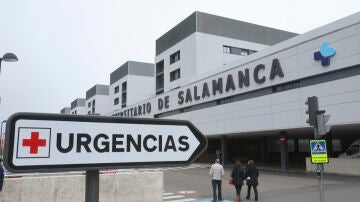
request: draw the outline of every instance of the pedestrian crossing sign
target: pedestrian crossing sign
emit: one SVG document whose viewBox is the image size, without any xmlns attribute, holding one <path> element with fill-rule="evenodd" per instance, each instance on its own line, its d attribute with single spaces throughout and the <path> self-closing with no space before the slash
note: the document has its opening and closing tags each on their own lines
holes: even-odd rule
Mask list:
<svg viewBox="0 0 360 202">
<path fill-rule="evenodd" d="M 324 140 L 310 140 L 311 158 L 312 163 L 315 164 L 324 163 L 328 163 L 328 158 L 326 145 L 326 141 Z"/>
</svg>

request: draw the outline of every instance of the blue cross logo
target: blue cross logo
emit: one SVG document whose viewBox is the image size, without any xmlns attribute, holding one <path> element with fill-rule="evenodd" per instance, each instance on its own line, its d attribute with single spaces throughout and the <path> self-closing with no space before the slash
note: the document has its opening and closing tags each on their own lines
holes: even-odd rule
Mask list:
<svg viewBox="0 0 360 202">
<path fill-rule="evenodd" d="M 321 60 L 321 62 L 322 66 L 326 66 L 330 65 L 330 57 L 334 56 L 336 52 L 337 51 L 333 48 L 329 46 L 328 42 L 323 42 L 323 43 L 320 48 L 320 51 L 315 52 L 314 55 L 314 60 Z"/>
</svg>

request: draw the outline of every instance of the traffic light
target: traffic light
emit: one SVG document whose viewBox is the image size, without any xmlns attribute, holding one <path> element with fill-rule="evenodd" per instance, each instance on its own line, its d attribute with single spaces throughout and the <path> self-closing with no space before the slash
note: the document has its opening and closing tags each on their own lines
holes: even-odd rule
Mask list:
<svg viewBox="0 0 360 202">
<path fill-rule="evenodd" d="M 325 115 L 325 110 L 321 111 L 317 114 L 317 125 L 318 135 L 321 136 L 325 135 L 330 132 L 331 126 L 332 125 L 329 125 L 325 124 L 329 121 L 330 115 Z"/>
<path fill-rule="evenodd" d="M 321 136 L 326 135 L 329 131 L 330 133 L 331 125 L 330 125 L 325 124 L 329 121 L 330 115 L 325 115 L 325 110 L 319 110 L 318 100 L 319 99 L 315 96 L 311 97 L 308 97 L 308 98 L 305 104 L 308 105 L 308 108 L 306 112 L 309 116 L 309 117 L 306 122 L 309 124 L 309 125 L 314 127 L 316 131 L 316 136 Z"/>
<path fill-rule="evenodd" d="M 315 96 L 311 97 L 308 97 L 307 101 L 304 103 L 309 106 L 308 107 L 306 111 L 306 114 L 310 115 L 306 122 L 311 126 L 317 127 L 317 115 L 319 107 L 318 106 L 318 98 Z"/>
</svg>

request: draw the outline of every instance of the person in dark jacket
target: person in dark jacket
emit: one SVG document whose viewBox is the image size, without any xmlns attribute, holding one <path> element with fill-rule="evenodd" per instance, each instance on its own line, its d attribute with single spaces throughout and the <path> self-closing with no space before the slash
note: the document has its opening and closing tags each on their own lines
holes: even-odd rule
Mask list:
<svg viewBox="0 0 360 202">
<path fill-rule="evenodd" d="M 241 163 L 238 159 L 235 163 L 235 165 L 232 170 L 231 175 L 232 180 L 233 178 L 233 185 L 235 186 L 236 192 L 236 202 L 240 202 L 241 200 L 240 194 L 242 186 L 244 185 L 243 181 L 245 177 L 243 169 L 241 167 Z"/>
<path fill-rule="evenodd" d="M 254 162 L 253 160 L 249 160 L 248 163 L 245 174 L 246 179 L 246 183 L 248 187 L 247 194 L 247 195 L 246 199 L 250 199 L 251 186 L 252 187 L 253 187 L 254 192 L 255 196 L 255 201 L 258 201 L 258 193 L 257 189 L 258 183 L 258 178 L 259 174 L 258 170 L 254 164 Z"/>
<path fill-rule="evenodd" d="M 2 166 L 2 162 L 1 164 L 2 160 L 0 158 L 0 191 L 2 191 L 2 189 L 4 181 L 4 170 Z"/>
</svg>

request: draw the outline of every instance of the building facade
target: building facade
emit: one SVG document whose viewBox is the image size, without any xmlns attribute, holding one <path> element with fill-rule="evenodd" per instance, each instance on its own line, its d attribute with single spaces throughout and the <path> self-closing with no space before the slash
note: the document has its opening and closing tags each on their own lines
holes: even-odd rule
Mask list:
<svg viewBox="0 0 360 202">
<path fill-rule="evenodd" d="M 161 94 L 188 84 L 190 80 L 195 80 L 209 74 L 214 71 L 218 71 L 227 67 L 230 62 L 264 49 L 272 45 L 290 38 L 298 34 L 231 19 L 200 12 L 195 12 L 156 40 L 156 55 L 155 59 L 156 69 L 156 94 Z"/>
<path fill-rule="evenodd" d="M 190 120 L 209 138 L 208 154 L 212 156 L 219 150 L 223 153 L 224 159 L 229 161 L 235 158 L 251 158 L 264 163 L 285 162 L 281 162 L 281 153 L 285 152 L 280 144 L 279 137 L 286 136 L 287 156 L 292 160 L 288 163 L 300 166 L 305 165 L 305 157 L 309 155 L 309 146 L 308 142 L 312 137 L 312 130 L 306 123 L 307 118 L 305 100 L 311 96 L 319 96 L 320 108 L 326 110 L 331 116 L 329 123 L 333 125 L 331 134 L 327 136 L 331 155 L 335 156 L 341 152 L 354 140 L 359 138 L 360 119 L 358 115 L 360 108 L 360 89 L 355 83 L 359 79 L 360 49 L 360 33 L 359 29 L 360 13 L 353 15 L 300 35 L 270 46 L 255 53 L 228 63 L 225 67 L 219 67 L 217 72 L 181 85 L 180 87 L 116 112 L 122 116 L 181 119 Z M 320 60 L 313 56 L 325 45 L 327 49 L 336 49 L 336 54 Z M 139 114 L 135 109 L 148 104 L 152 110 Z"/>
<path fill-rule="evenodd" d="M 355 140 L 360 138 L 360 86 L 356 84 L 360 77 L 360 12 L 300 35 L 202 13 L 195 12 L 156 41 L 155 74 L 155 82 L 145 87 L 153 90 L 156 96 L 136 101 L 121 108 L 114 108 L 104 115 L 127 117 L 160 118 L 189 120 L 205 134 L 209 141 L 207 152 L 199 160 L 208 161 L 220 155 L 224 161 L 253 159 L 260 163 L 280 166 L 286 170 L 288 166 L 305 167 L 305 157 L 309 156 L 309 141 L 313 136 L 313 131 L 306 122 L 307 117 L 305 101 L 308 97 L 315 96 L 319 97 L 320 109 L 331 115 L 329 124 L 333 125 L 331 132 L 327 135 L 329 155 L 335 157 Z M 123 80 L 115 84 L 111 84 L 110 91 Z M 128 94 L 135 89 L 127 89 Z"/>
<path fill-rule="evenodd" d="M 108 112 L 109 110 L 109 86 L 107 85 L 102 85 L 98 84 L 90 88 L 86 93 L 86 110 L 87 114 L 104 114 Z"/>
<path fill-rule="evenodd" d="M 154 64 L 150 63 L 139 62 L 133 61 L 128 61 L 110 74 L 109 102 L 110 111 L 114 111 L 119 110 L 128 106 L 136 103 L 153 96 L 155 91 L 154 82 Z"/>
<path fill-rule="evenodd" d="M 70 114 L 70 109 L 71 111 L 70 107 L 63 107 L 65 108 L 61 109 L 60 113 L 63 114 Z"/>
<path fill-rule="evenodd" d="M 86 102 L 85 98 L 79 98 L 75 99 L 72 103 L 71 101 L 70 114 L 77 115 L 85 115 L 86 113 L 85 104 L 85 100 Z"/>
</svg>

